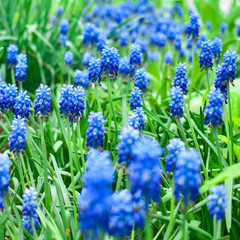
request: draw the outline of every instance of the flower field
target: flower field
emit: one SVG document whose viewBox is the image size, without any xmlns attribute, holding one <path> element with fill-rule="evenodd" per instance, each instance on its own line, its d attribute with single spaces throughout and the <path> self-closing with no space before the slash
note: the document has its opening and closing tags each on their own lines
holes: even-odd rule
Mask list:
<svg viewBox="0 0 240 240">
<path fill-rule="evenodd" d="M 177 1 L 133 0 L 124 1 L 116 0 L 55 0 L 6 0 L 0 2 L 0 239 L 80 240 L 143 240 L 192 240 L 212 239 L 216 240 L 239 239 L 240 223 L 239 217 L 240 211 L 240 93 L 239 72 L 240 36 L 240 2 L 228 0 L 228 7 L 218 0 L 181 0 Z"/>
</svg>

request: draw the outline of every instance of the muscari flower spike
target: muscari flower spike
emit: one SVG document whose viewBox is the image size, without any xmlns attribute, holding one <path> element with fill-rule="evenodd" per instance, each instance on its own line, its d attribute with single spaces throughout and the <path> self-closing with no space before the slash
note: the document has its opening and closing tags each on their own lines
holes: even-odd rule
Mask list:
<svg viewBox="0 0 240 240">
<path fill-rule="evenodd" d="M 10 168 L 11 162 L 7 154 L 3 153 L 5 154 L 0 153 L 0 209 L 2 209 L 4 208 L 4 204 L 3 199 L 4 195 L 8 193 L 9 182 L 10 178 Z"/>
<path fill-rule="evenodd" d="M 140 130 L 145 128 L 144 124 L 145 120 L 143 115 L 144 113 L 143 108 L 141 107 L 136 107 L 138 108 L 134 109 L 133 113 L 128 117 L 127 124 L 135 129 L 139 129 Z"/>
<path fill-rule="evenodd" d="M 137 107 L 141 107 L 141 105 L 142 99 L 141 101 L 142 92 L 140 88 L 136 87 L 132 90 L 131 95 L 133 96 L 129 99 L 130 103 L 130 109 L 133 110 L 137 108 Z"/>
<path fill-rule="evenodd" d="M 220 29 L 222 37 L 223 37 L 227 27 L 227 23 L 226 22 L 222 22 L 220 25 Z"/>
<path fill-rule="evenodd" d="M 148 51 L 147 55 L 147 59 L 150 61 L 154 62 L 158 61 L 159 57 L 159 53 L 157 52 Z"/>
<path fill-rule="evenodd" d="M 130 73 L 130 62 L 128 57 L 125 56 L 120 59 L 119 69 L 119 73 L 123 75 L 124 76 L 128 76 Z"/>
<path fill-rule="evenodd" d="M 164 60 L 165 64 L 167 64 L 171 65 L 172 63 L 173 58 L 172 55 L 171 51 L 167 51 L 169 52 L 166 52 L 164 56 Z"/>
<path fill-rule="evenodd" d="M 182 35 L 178 34 L 175 38 L 174 44 L 174 48 L 178 51 L 180 51 L 182 46 Z"/>
<path fill-rule="evenodd" d="M 6 100 L 6 109 L 10 109 L 10 111 L 14 111 L 13 110 L 16 100 L 16 98 L 18 94 L 18 89 L 16 85 L 17 84 L 8 84 L 5 90 Z"/>
<path fill-rule="evenodd" d="M 66 51 L 64 55 L 64 60 L 65 64 L 70 66 L 71 65 L 73 64 L 73 53 L 70 51 Z"/>
<path fill-rule="evenodd" d="M 169 144 L 167 145 L 168 155 L 165 160 L 166 162 L 166 169 L 164 169 L 168 172 L 174 172 L 176 163 L 178 159 L 180 153 L 186 149 L 186 145 L 182 140 L 178 138 L 174 138 L 169 140 Z"/>
<path fill-rule="evenodd" d="M 137 70 L 135 76 L 134 83 L 135 87 L 137 87 L 143 91 L 143 92 L 146 91 L 146 87 L 149 82 L 150 81 L 148 77 L 146 77 L 146 73 L 144 68 Z"/>
<path fill-rule="evenodd" d="M 187 23 L 185 31 L 188 36 L 190 37 L 190 36 L 194 39 L 198 38 L 199 34 L 199 32 L 200 24 L 198 23 L 199 15 L 194 13 L 193 11 L 190 15 L 190 22 Z"/>
<path fill-rule="evenodd" d="M 68 39 L 67 35 L 65 34 L 60 33 L 59 35 L 58 44 L 61 46 L 66 46 L 66 43 Z"/>
<path fill-rule="evenodd" d="M 100 32 L 98 28 L 99 27 L 97 27 L 92 23 L 87 23 L 84 25 L 83 40 L 83 44 L 85 45 L 89 44 L 93 45 L 93 44 L 97 43 L 99 34 Z"/>
<path fill-rule="evenodd" d="M 83 55 L 82 59 L 82 63 L 83 67 L 89 67 L 90 61 L 92 57 L 93 57 L 91 53 L 85 52 Z"/>
<path fill-rule="evenodd" d="M 26 139 L 27 138 L 26 131 L 25 120 L 19 116 L 18 116 L 14 119 L 13 119 L 11 127 L 11 133 L 8 138 L 10 142 L 10 151 L 16 150 L 17 153 L 20 153 L 21 150 L 25 150 L 26 149 L 25 145 Z"/>
<path fill-rule="evenodd" d="M 140 45 L 140 46 L 142 53 L 146 53 L 148 50 L 148 43 L 146 39 L 137 39 L 135 43 L 139 45 Z"/>
<path fill-rule="evenodd" d="M 101 63 L 100 59 L 95 58 L 97 57 L 92 57 L 94 58 L 91 58 L 89 65 L 89 70 L 88 68 L 89 74 L 89 81 L 93 83 L 98 81 L 100 85 L 101 79 Z"/>
<path fill-rule="evenodd" d="M 237 67 L 236 63 L 235 62 L 237 58 L 237 55 L 235 50 L 234 52 L 231 48 L 230 50 L 228 50 L 224 53 L 223 57 L 226 70 L 226 75 L 227 75 L 229 79 L 228 80 L 232 83 L 235 78 L 235 74 Z"/>
<path fill-rule="evenodd" d="M 23 225 L 28 232 L 29 230 L 32 235 L 33 233 L 32 225 L 36 228 L 34 229 L 38 229 L 38 225 L 39 223 L 37 211 L 38 206 L 36 202 L 38 193 L 35 191 L 34 187 L 32 187 L 28 188 L 30 189 L 26 188 L 22 197 L 23 197 L 22 213 Z"/>
<path fill-rule="evenodd" d="M 102 78 L 104 76 L 110 79 L 111 80 L 113 80 L 117 78 L 119 66 L 119 58 L 120 56 L 117 49 L 113 47 L 107 46 L 105 46 L 101 53 L 102 57 L 101 58 L 101 74 Z"/>
<path fill-rule="evenodd" d="M 239 21 L 236 25 L 236 30 L 238 38 L 240 35 L 240 24 Z"/>
<path fill-rule="evenodd" d="M 15 114 L 17 116 L 21 116 L 21 118 L 25 118 L 24 117 L 28 119 L 29 118 L 30 108 L 30 101 L 31 103 L 30 97 L 31 96 L 27 95 L 27 91 L 25 91 L 21 90 L 15 100 L 15 106 L 14 104 Z"/>
<path fill-rule="evenodd" d="M 75 100 L 74 103 L 74 119 L 78 118 L 78 117 L 82 118 L 84 114 L 85 104 L 85 97 L 86 95 L 84 89 L 82 87 L 78 86 L 78 87 L 74 89 Z"/>
<path fill-rule="evenodd" d="M 7 48 L 7 65 L 13 66 L 16 65 L 17 61 L 17 59 L 18 47 L 14 44 L 9 44 L 9 46 Z"/>
<path fill-rule="evenodd" d="M 38 114 L 42 117 L 44 116 L 48 116 L 50 111 L 51 103 L 51 89 L 47 86 L 42 85 L 44 84 L 40 84 L 40 86 L 36 91 L 36 98 L 34 101 L 34 112 L 36 117 Z"/>
<path fill-rule="evenodd" d="M 200 169 L 202 162 L 199 153 L 194 149 L 192 150 L 187 150 L 183 151 L 180 153 L 176 163 L 174 174 L 174 182 L 175 186 L 174 193 L 177 201 L 182 195 L 184 202 L 184 203 L 187 207 L 189 201 L 195 202 L 199 195 L 199 189 L 201 182 L 201 176 Z"/>
<path fill-rule="evenodd" d="M 210 188 L 210 191 L 213 193 L 206 198 L 210 201 L 207 206 L 207 207 L 210 212 L 209 216 L 212 217 L 215 215 L 217 220 L 224 220 L 225 216 L 225 211 L 227 208 L 227 203 L 226 203 L 228 199 L 226 195 L 227 193 L 227 189 L 223 186 L 225 185 L 215 185 Z"/>
<path fill-rule="evenodd" d="M 120 35 L 120 40 L 119 38 L 120 42 L 120 46 L 123 47 L 127 46 L 129 41 L 129 33 L 126 31 L 122 32 Z"/>
<path fill-rule="evenodd" d="M 129 60 L 131 68 L 135 69 L 136 68 L 140 66 L 142 61 L 142 55 L 141 48 L 139 44 L 132 44 L 131 49 L 130 48 Z"/>
<path fill-rule="evenodd" d="M 150 42 L 152 45 L 156 45 L 157 47 L 161 48 L 165 47 L 167 39 L 167 36 L 164 34 L 160 32 L 161 33 L 157 33 L 154 32 L 150 33 L 149 38 L 150 36 Z"/>
<path fill-rule="evenodd" d="M 99 51 L 102 51 L 105 47 L 107 44 L 107 38 L 105 34 L 101 34 L 98 36 L 98 40 L 96 46 L 97 46 L 97 50 Z"/>
<path fill-rule="evenodd" d="M 64 7 L 63 6 L 59 6 L 57 12 L 57 17 L 59 17 L 63 14 L 64 10 Z"/>
<path fill-rule="evenodd" d="M 178 86 L 176 87 L 171 88 L 170 93 L 171 100 L 169 105 L 170 109 L 170 113 L 171 111 L 173 118 L 174 116 L 178 118 L 178 117 L 182 117 L 183 113 L 183 106 L 184 102 L 183 97 L 183 89 Z"/>
<path fill-rule="evenodd" d="M 89 76 L 89 71 L 87 70 L 83 71 L 76 69 L 74 73 L 74 85 L 77 86 L 81 86 L 85 89 L 89 88 L 90 83 Z"/>
<path fill-rule="evenodd" d="M 185 58 L 186 54 L 186 48 L 182 47 L 179 52 L 179 57 L 181 58 Z"/>
<path fill-rule="evenodd" d="M 15 67 L 15 76 L 16 80 L 18 80 L 20 82 L 24 81 L 26 77 L 26 73 L 28 65 L 27 64 L 27 55 L 25 54 L 19 54 L 17 57 L 17 63 Z"/>
<path fill-rule="evenodd" d="M 205 116 L 205 120 L 204 124 L 209 124 L 213 127 L 218 126 L 223 122 L 222 117 L 222 115 L 224 112 L 222 105 L 223 103 L 223 95 L 220 90 L 221 89 L 212 89 L 208 96 L 209 102 L 206 106 L 204 112 Z"/>
<path fill-rule="evenodd" d="M 59 26 L 59 30 L 60 34 L 61 34 L 66 36 L 68 32 L 69 24 L 68 20 L 66 18 L 62 18 L 64 19 L 61 19 Z"/>
<path fill-rule="evenodd" d="M 103 141 L 105 129 L 103 125 L 105 124 L 105 121 L 103 116 L 101 112 L 99 113 L 91 112 L 88 118 L 88 122 L 89 126 L 86 132 L 87 138 L 87 146 L 91 146 L 95 148 L 102 147 L 103 147 Z"/>
<path fill-rule="evenodd" d="M 6 84 L 3 80 L 2 82 L 2 78 L 0 78 L 0 111 L 3 113 L 6 107 L 6 103 L 7 101 L 5 91 L 6 93 Z"/>
<path fill-rule="evenodd" d="M 173 81 L 174 87 L 178 87 L 178 86 L 182 89 L 184 94 L 186 94 L 188 92 L 187 89 L 188 80 L 186 76 L 187 70 L 187 68 L 185 63 L 183 64 L 179 63 L 175 69 L 175 72 L 176 74 L 174 78 L 173 77 Z"/>
<path fill-rule="evenodd" d="M 129 126 L 124 128 L 123 128 L 118 137 L 118 138 L 120 141 L 121 142 L 117 144 L 117 148 L 119 151 L 118 158 L 118 162 L 120 163 L 124 162 L 127 166 L 131 165 L 129 164 L 134 161 L 134 155 L 133 153 L 134 145 L 140 138 L 140 132 L 137 130 Z"/>
<path fill-rule="evenodd" d="M 199 59 L 200 65 L 201 70 L 205 69 L 205 70 L 209 69 L 212 70 L 212 68 L 213 62 L 212 64 L 213 56 L 214 56 L 212 51 L 211 42 L 212 41 L 206 41 L 202 42 L 201 46 L 201 50 L 199 55 Z"/>
<path fill-rule="evenodd" d="M 219 62 L 220 55 L 222 50 L 222 39 L 221 39 L 217 37 L 215 37 L 211 42 L 211 46 L 214 57 L 217 63 Z"/>
</svg>

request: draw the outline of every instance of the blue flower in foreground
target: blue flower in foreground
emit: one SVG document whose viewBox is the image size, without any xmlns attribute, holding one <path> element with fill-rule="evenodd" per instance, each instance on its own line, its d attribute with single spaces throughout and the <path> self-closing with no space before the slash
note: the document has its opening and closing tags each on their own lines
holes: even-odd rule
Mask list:
<svg viewBox="0 0 240 240">
<path fill-rule="evenodd" d="M 88 72 L 89 70 L 89 81 L 93 83 L 98 81 L 100 85 L 101 79 L 101 63 L 100 59 L 98 59 L 95 57 L 94 57 L 90 59 L 89 67 Z"/>
<path fill-rule="evenodd" d="M 10 173 L 10 168 L 11 162 L 7 154 L 4 154 L 0 153 L 0 209 L 2 209 L 4 208 L 3 201 L 4 194 L 8 193 L 8 190 L 10 177 L 9 171 Z"/>
<path fill-rule="evenodd" d="M 167 145 L 168 155 L 165 160 L 166 162 L 166 169 L 164 169 L 168 172 L 174 172 L 176 163 L 178 159 L 180 153 L 186 149 L 186 145 L 182 140 L 178 138 L 174 138 L 169 140 L 169 144 Z"/>
<path fill-rule="evenodd" d="M 90 83 L 89 76 L 89 71 L 87 70 L 83 71 L 76 69 L 74 73 L 74 85 L 77 86 L 81 86 L 85 89 L 89 88 Z"/>
<path fill-rule="evenodd" d="M 215 215 L 217 220 L 224 220 L 225 216 L 225 211 L 227 208 L 227 203 L 226 203 L 228 199 L 226 196 L 227 192 L 226 187 L 225 189 L 224 185 L 215 185 L 210 188 L 212 194 L 207 197 L 207 198 L 210 202 L 208 203 L 207 207 L 210 212 L 209 216 L 212 217 Z"/>
<path fill-rule="evenodd" d="M 32 187 L 28 188 L 30 189 L 26 188 L 22 197 L 23 197 L 22 213 L 23 225 L 26 229 L 26 230 L 30 231 L 31 234 L 33 234 L 32 223 L 36 230 L 37 228 L 38 230 L 38 225 L 39 223 L 37 211 L 38 206 L 36 202 L 38 193 L 35 191 L 34 187 Z"/>
<path fill-rule="evenodd" d="M 86 96 L 84 89 L 82 87 L 78 86 L 78 87 L 74 89 L 75 100 L 74 103 L 74 117 L 75 119 L 79 117 L 83 117 L 84 113 L 85 105 L 85 94 Z"/>
<path fill-rule="evenodd" d="M 226 69 L 226 73 L 229 81 L 232 83 L 235 78 L 235 74 L 237 67 L 236 63 L 235 62 L 237 58 L 237 56 L 236 51 L 234 51 L 231 49 L 225 52 L 223 56 L 224 62 Z"/>
<path fill-rule="evenodd" d="M 26 150 L 25 143 L 27 137 L 26 132 L 25 120 L 19 116 L 18 116 L 14 119 L 13 119 L 11 127 L 10 127 L 12 132 L 11 133 L 9 136 L 10 146 L 10 151 L 16 150 L 18 154 L 21 150 Z"/>
<path fill-rule="evenodd" d="M 14 107 L 15 111 L 15 115 L 17 116 L 21 116 L 21 118 L 22 118 L 26 117 L 28 120 L 29 116 L 30 110 L 30 105 L 31 99 L 30 101 L 30 96 L 27 95 L 27 91 L 23 91 L 21 90 L 19 94 L 16 98 Z"/>
<path fill-rule="evenodd" d="M 134 44 L 131 46 L 129 58 L 131 68 L 135 68 L 141 65 L 142 58 L 142 54 L 140 45 L 138 44 Z"/>
<path fill-rule="evenodd" d="M 196 39 L 199 35 L 199 30 L 200 26 L 198 22 L 199 16 L 199 15 L 192 12 L 190 15 L 190 21 L 189 24 L 188 22 L 185 30 L 186 34 L 190 37 L 191 35 L 193 39 Z"/>
<path fill-rule="evenodd" d="M 169 52 L 166 52 L 164 56 L 164 60 L 165 64 L 167 64 L 171 65 L 172 63 L 172 57 L 173 59 L 171 51 L 167 51 Z"/>
<path fill-rule="evenodd" d="M 217 37 L 215 37 L 211 42 L 211 46 L 214 57 L 217 62 L 219 61 L 220 56 L 222 49 L 222 39 L 221 39 Z"/>
<path fill-rule="evenodd" d="M 213 58 L 213 54 L 211 45 L 211 41 L 205 41 L 203 42 L 202 42 L 201 46 L 201 50 L 199 55 L 199 59 L 200 65 L 201 70 L 206 69 L 204 70 L 210 69 L 211 71 L 213 63 L 212 62 Z"/>
<path fill-rule="evenodd" d="M 202 161 L 198 152 L 194 149 L 189 151 L 187 150 L 183 151 L 180 153 L 176 163 L 174 175 L 174 182 L 175 186 L 174 193 L 177 201 L 179 199 L 181 195 L 182 195 L 184 202 L 185 205 L 188 205 L 189 200 L 195 202 L 199 195 L 199 189 L 201 182 L 201 177 L 200 168 L 202 164 Z"/>
<path fill-rule="evenodd" d="M 183 64 L 179 63 L 175 69 L 175 72 L 176 74 L 174 78 L 173 77 L 173 81 L 174 87 L 178 87 L 179 86 L 183 91 L 185 95 L 188 91 L 187 90 L 188 79 L 186 78 L 187 68 L 185 63 Z"/>
<path fill-rule="evenodd" d="M 204 112 L 205 116 L 205 120 L 204 124 L 209 124 L 210 122 L 210 126 L 216 126 L 220 125 L 223 121 L 222 119 L 222 115 L 224 112 L 222 105 L 223 103 L 223 96 L 220 90 L 221 89 L 212 89 L 208 96 L 209 102 L 206 106 Z"/>
<path fill-rule="evenodd" d="M 183 92 L 182 88 L 178 87 L 173 87 L 172 89 L 171 87 L 170 94 L 171 100 L 169 105 L 170 109 L 170 111 L 172 114 L 172 116 L 181 117 L 182 117 L 183 113 L 183 106 L 184 102 L 183 97 Z"/>
<path fill-rule="evenodd" d="M 17 95 L 18 93 L 18 89 L 16 85 L 14 84 L 8 84 L 5 91 L 6 99 L 6 109 L 10 109 L 12 111 L 14 107 L 16 100 Z"/>
<path fill-rule="evenodd" d="M 86 52 L 83 54 L 82 63 L 83 67 L 89 67 L 90 61 L 92 57 L 93 57 L 91 53 Z"/>
<path fill-rule="evenodd" d="M 7 48 L 7 64 L 11 66 L 12 66 L 16 65 L 17 61 L 17 59 L 18 47 L 14 44 L 9 44 L 9 46 Z"/>
<path fill-rule="evenodd" d="M 0 79 L 0 109 L 2 113 L 3 113 L 6 107 L 6 103 L 7 101 L 5 91 L 6 93 L 6 83 Z"/>
<path fill-rule="evenodd" d="M 139 129 L 140 130 L 145 128 L 144 124 L 145 120 L 143 115 L 144 113 L 143 108 L 141 107 L 137 107 L 137 108 L 133 110 L 135 111 L 128 117 L 127 123 L 129 127 L 130 126 L 136 129 Z"/>
<path fill-rule="evenodd" d="M 130 109 L 133 110 L 137 108 L 137 107 L 141 107 L 141 99 L 142 93 L 141 89 L 140 89 L 137 87 L 136 87 L 132 90 L 131 95 L 133 96 L 129 99 L 130 103 Z"/>
<path fill-rule="evenodd" d="M 101 73 L 102 77 L 105 76 L 105 77 L 111 79 L 109 80 L 113 80 L 117 78 L 119 65 L 119 58 L 120 56 L 117 49 L 113 47 L 107 46 L 105 46 L 101 53 L 102 57 L 101 58 Z"/>
<path fill-rule="evenodd" d="M 124 128 L 123 128 L 118 137 L 118 138 L 120 141 L 121 142 L 117 144 L 117 149 L 119 150 L 118 161 L 119 163 L 124 162 L 125 162 L 128 167 L 133 160 L 134 162 L 134 155 L 133 153 L 134 145 L 140 138 L 140 132 L 137 130 L 129 126 Z"/>
<path fill-rule="evenodd" d="M 103 49 L 107 44 L 107 38 L 105 34 L 100 34 L 98 37 L 97 43 L 96 46 L 97 44 L 97 49 L 98 51 L 102 51 Z"/>
<path fill-rule="evenodd" d="M 15 76 L 16 80 L 20 81 L 21 82 L 25 80 L 26 76 L 27 66 L 28 68 L 27 61 L 27 55 L 25 54 L 19 54 L 17 57 L 17 63 L 15 67 Z"/>
<path fill-rule="evenodd" d="M 125 56 L 126 57 L 122 57 L 120 60 L 119 69 L 120 74 L 122 74 L 124 76 L 128 76 L 130 72 L 130 65 L 129 58 Z"/>
<path fill-rule="evenodd" d="M 45 115 L 48 116 L 49 112 L 50 112 L 51 102 L 51 92 L 50 94 L 51 89 L 47 86 L 45 86 L 42 84 L 40 84 L 40 86 L 36 91 L 36 98 L 34 101 L 34 109 L 35 115 L 36 117 L 39 113 L 41 117 Z"/>
<path fill-rule="evenodd" d="M 69 25 L 69 23 L 67 19 L 66 18 L 62 18 L 64 19 L 61 19 L 59 27 L 59 30 L 61 34 L 66 35 L 68 31 Z"/>
<path fill-rule="evenodd" d="M 160 157 L 164 156 L 163 155 L 163 151 L 160 147 L 158 142 L 154 141 L 152 138 L 143 136 L 139 141 L 137 141 L 133 149 L 133 153 L 135 156 L 133 163 L 129 167 L 130 174 L 131 190 L 132 194 L 134 194 L 141 190 L 141 196 L 144 200 L 147 206 L 151 200 L 158 202 L 160 201 L 160 192 L 161 172 Z"/>
<path fill-rule="evenodd" d="M 88 118 L 88 122 L 89 126 L 86 132 L 87 138 L 87 146 L 91 146 L 95 148 L 99 147 L 99 146 L 103 147 L 103 141 L 105 129 L 103 125 L 105 124 L 105 121 L 103 116 L 101 112 L 99 113 L 91 112 Z"/>
<path fill-rule="evenodd" d="M 146 87 L 149 82 L 150 81 L 148 77 L 146 77 L 146 73 L 144 68 L 137 70 L 135 76 L 134 83 L 135 87 L 139 87 L 138 88 L 142 90 L 140 91 L 146 91 Z"/>
<path fill-rule="evenodd" d="M 73 63 L 73 53 L 70 51 L 66 51 L 64 55 L 64 61 L 66 65 L 72 65 Z"/>
</svg>

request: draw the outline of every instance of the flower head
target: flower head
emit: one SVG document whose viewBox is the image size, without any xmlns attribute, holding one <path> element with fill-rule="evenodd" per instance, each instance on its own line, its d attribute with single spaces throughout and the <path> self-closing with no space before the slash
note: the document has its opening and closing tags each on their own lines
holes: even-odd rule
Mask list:
<svg viewBox="0 0 240 240">
<path fill-rule="evenodd" d="M 131 68 L 135 69 L 136 68 L 141 65 L 142 59 L 142 55 L 141 48 L 139 44 L 134 44 L 131 46 L 129 58 Z"/>
<path fill-rule="evenodd" d="M 185 58 L 186 54 L 186 48 L 182 47 L 179 52 L 179 57 L 181 58 Z"/>
<path fill-rule="evenodd" d="M 87 23 L 84 25 L 83 40 L 83 44 L 85 45 L 89 44 L 94 45 L 92 44 L 97 43 L 99 34 L 100 33 L 99 28 L 98 28 L 92 23 Z"/>
<path fill-rule="evenodd" d="M 134 109 L 133 113 L 129 116 L 127 122 L 128 126 L 130 126 L 136 129 L 140 129 L 138 130 L 144 129 L 145 126 L 144 125 L 145 120 L 143 115 L 144 113 L 143 108 L 141 107 L 136 107 L 138 108 Z"/>
<path fill-rule="evenodd" d="M 193 39 L 196 39 L 199 35 L 199 30 L 200 26 L 198 22 L 199 16 L 199 15 L 194 13 L 193 11 L 190 15 L 190 22 L 187 23 L 185 31 L 186 33 L 190 38 L 191 35 Z"/>
<path fill-rule="evenodd" d="M 15 115 L 18 116 L 18 114 L 22 118 L 26 117 L 27 119 L 29 118 L 30 108 L 30 103 L 31 101 L 29 95 L 27 95 L 27 91 L 23 91 L 21 90 L 19 94 L 16 98 L 14 107 L 15 111 Z"/>
<path fill-rule="evenodd" d="M 237 67 L 236 63 L 235 62 L 237 58 L 237 56 L 236 51 L 234 51 L 231 49 L 225 52 L 223 56 L 224 62 L 226 69 L 226 73 L 228 77 L 228 80 L 232 83 L 235 78 L 235 74 Z"/>
<path fill-rule="evenodd" d="M 132 90 L 131 95 L 133 96 L 129 99 L 130 103 L 130 109 L 133 110 L 137 108 L 137 107 L 141 107 L 141 100 L 142 92 L 140 88 L 136 87 Z"/>
<path fill-rule="evenodd" d="M 20 81 L 21 82 L 25 80 L 26 76 L 27 66 L 28 68 L 27 61 L 27 55 L 25 54 L 19 54 L 17 57 L 17 63 L 15 67 L 15 76 L 16 80 Z"/>
<path fill-rule="evenodd" d="M 90 83 L 89 76 L 89 71 L 87 70 L 83 71 L 76 69 L 74 73 L 74 85 L 77 86 L 81 86 L 85 89 L 89 88 Z"/>
<path fill-rule="evenodd" d="M 188 79 L 186 78 L 187 68 L 185 63 L 183 64 L 179 63 L 175 69 L 175 72 L 176 74 L 174 78 L 173 77 L 173 81 L 174 87 L 178 87 L 178 86 L 182 89 L 185 94 L 188 92 L 187 89 Z"/>
<path fill-rule="evenodd" d="M 213 56 L 214 56 L 212 51 L 211 42 L 212 41 L 205 41 L 203 42 L 202 42 L 201 46 L 201 50 L 199 56 L 200 67 L 203 71 L 204 68 L 205 70 L 210 69 L 211 71 L 212 67 L 213 63 L 212 64 Z"/>
<path fill-rule="evenodd" d="M 84 113 L 85 105 L 85 94 L 86 96 L 84 89 L 82 87 L 78 86 L 78 87 L 74 89 L 75 100 L 74 103 L 74 117 L 75 119 L 79 117 L 83 117 Z"/>
<path fill-rule="evenodd" d="M 70 51 L 66 51 L 64 55 L 64 61 L 66 65 L 72 65 L 73 63 L 73 53 Z"/>
<path fill-rule="evenodd" d="M 6 84 L 0 77 L 0 111 L 3 113 L 6 107 L 6 103 L 7 101 L 5 91 L 6 93 Z"/>
<path fill-rule="evenodd" d="M 148 77 L 146 77 L 146 73 L 144 68 L 137 70 L 135 76 L 134 83 L 135 87 L 137 87 L 143 91 L 146 91 L 146 87 L 149 82 L 150 81 Z"/>
<path fill-rule="evenodd" d="M 167 39 L 167 36 L 164 34 L 160 32 L 158 33 L 152 32 L 151 31 L 149 36 L 150 38 L 150 43 L 153 45 L 155 45 L 159 47 L 160 48 L 161 48 L 165 47 Z"/>
<path fill-rule="evenodd" d="M 130 72 L 130 63 L 129 58 L 125 56 L 126 57 L 121 58 L 120 61 L 119 70 L 120 74 L 122 74 L 124 76 L 128 76 Z"/>
<path fill-rule="evenodd" d="M 6 109 L 10 109 L 12 111 L 14 107 L 16 100 L 17 95 L 18 93 L 18 89 L 16 85 L 17 84 L 8 84 L 5 90 L 6 100 Z"/>
<path fill-rule="evenodd" d="M 127 46 L 129 41 L 129 32 L 125 31 L 121 33 L 120 36 L 120 46 L 123 47 Z"/>
<path fill-rule="evenodd" d="M 150 61 L 154 62 L 158 61 L 159 57 L 159 53 L 157 52 L 148 51 L 147 55 L 147 59 Z"/>
<path fill-rule="evenodd" d="M 139 45 L 140 45 L 140 46 L 142 53 L 146 53 L 148 49 L 148 43 L 146 39 L 137 39 L 135 43 Z"/>
<path fill-rule="evenodd" d="M 211 41 L 211 46 L 214 57 L 217 62 L 219 61 L 221 50 L 222 52 L 222 39 L 221 39 L 217 37 L 215 37 L 214 40 Z"/>
<path fill-rule="evenodd" d="M 64 10 L 64 7 L 63 6 L 59 6 L 57 12 L 57 17 L 59 17 L 63 14 Z"/>
<path fill-rule="evenodd" d="M 171 65 L 172 63 L 172 57 L 173 59 L 171 51 L 167 51 L 169 52 L 166 52 L 164 56 L 164 60 L 165 64 L 167 64 Z"/>
<path fill-rule="evenodd" d="M 172 116 L 181 117 L 182 117 L 183 113 L 183 106 L 184 102 L 183 97 L 183 89 L 178 86 L 176 87 L 171 88 L 170 93 L 171 100 L 169 105 Z"/>
<path fill-rule="evenodd" d="M 206 24 L 207 29 L 210 30 L 212 29 L 212 22 L 211 21 L 207 21 Z"/>
<path fill-rule="evenodd" d="M 107 44 L 107 38 L 105 34 L 101 34 L 98 36 L 97 45 L 97 49 L 98 51 L 102 51 Z"/>
<path fill-rule="evenodd" d="M 100 59 L 98 59 L 95 57 L 94 57 L 90 59 L 89 67 L 88 72 L 89 70 L 89 81 L 94 83 L 98 81 L 100 84 L 101 80 L 101 63 Z"/>
<path fill-rule="evenodd" d="M 10 44 L 7 48 L 7 64 L 12 66 L 16 65 L 17 61 L 17 59 L 18 47 L 14 44 Z"/>
<path fill-rule="evenodd" d="M 61 19 L 59 27 L 59 30 L 60 34 L 67 35 L 69 26 L 69 23 L 67 19 L 66 18 L 62 18 L 64 19 Z"/>
<path fill-rule="evenodd" d="M 68 39 L 67 35 L 65 34 L 60 33 L 59 35 L 58 44 L 61 46 L 66 46 L 66 43 Z"/>
<path fill-rule="evenodd" d="M 179 51 L 181 49 L 182 45 L 182 35 L 178 34 L 178 36 L 177 34 L 175 38 L 174 45 L 175 49 Z"/>
<path fill-rule="evenodd" d="M 92 57 L 93 57 L 91 53 L 87 52 L 86 51 L 83 55 L 82 62 L 83 67 L 89 67 L 90 61 Z"/>
<path fill-rule="evenodd" d="M 227 27 L 227 23 L 226 22 L 222 22 L 220 25 L 221 35 L 223 36 L 225 32 Z"/>
</svg>

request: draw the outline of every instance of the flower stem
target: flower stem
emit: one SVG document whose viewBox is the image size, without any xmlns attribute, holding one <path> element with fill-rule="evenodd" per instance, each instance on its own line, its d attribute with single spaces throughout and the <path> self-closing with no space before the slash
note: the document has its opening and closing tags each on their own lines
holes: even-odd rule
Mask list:
<svg viewBox="0 0 240 240">
<path fill-rule="evenodd" d="M 208 68 L 206 68 L 206 74 L 207 80 L 208 92 L 210 92 L 210 84 L 209 75 Z"/>
<path fill-rule="evenodd" d="M 20 153 L 17 153 L 18 167 L 19 175 L 22 186 L 22 189 L 24 192 L 25 186 L 24 180 L 23 175 L 24 177 L 23 173 L 21 161 L 20 157 Z"/>
<path fill-rule="evenodd" d="M 169 236 L 171 236 L 172 228 L 173 230 L 174 215 L 175 199 L 175 197 L 173 193 L 172 195 L 171 202 L 170 215 L 170 219 L 168 227 L 168 231 L 165 233 L 167 234 L 166 239 L 169 239 Z M 174 189 L 173 186 L 172 189 Z M 165 237 L 164 238 L 165 240 Z"/>
<path fill-rule="evenodd" d="M 11 68 L 11 74 L 12 84 L 16 84 L 15 77 L 15 69 L 13 65 Z"/>
<path fill-rule="evenodd" d="M 86 171 L 85 160 L 84 158 L 83 147 L 81 133 L 81 127 L 80 129 L 81 123 L 80 125 L 80 120 L 79 118 L 77 119 L 78 137 L 80 146 L 81 156 L 83 171 L 84 172 Z"/>
<path fill-rule="evenodd" d="M 153 238 L 152 234 L 153 235 L 151 223 L 151 218 L 150 211 L 147 211 L 146 222 L 146 231 L 145 240 L 152 240 Z"/>
<path fill-rule="evenodd" d="M 183 240 L 187 240 L 188 238 L 188 231 L 187 218 L 187 214 L 186 210 L 184 210 L 183 217 L 182 233 L 182 238 Z"/>
<path fill-rule="evenodd" d="M 221 154 L 219 143 L 217 131 L 217 127 L 215 126 L 214 125 L 213 130 L 214 136 L 217 148 L 218 155 L 218 159 L 221 172 L 223 169 L 222 159 Z"/>
<path fill-rule="evenodd" d="M 177 120 L 176 118 L 178 126 L 180 130 L 180 132 L 182 139 L 186 144 L 186 147 L 189 148 L 187 140 L 186 135 L 183 128 L 181 121 L 179 117 L 177 117 Z"/>
<path fill-rule="evenodd" d="M 70 67 L 68 67 L 68 84 L 71 85 L 71 80 Z"/>
<path fill-rule="evenodd" d="M 189 95 L 188 102 L 188 109 L 190 108 L 190 104 L 192 91 L 193 85 L 194 74 L 195 58 L 195 54 L 194 49 L 195 45 L 195 41 L 193 38 L 192 43 L 192 66 L 191 79 L 191 83 L 189 93 L 188 97 Z"/>
<path fill-rule="evenodd" d="M 97 100 L 98 106 L 98 111 L 101 112 L 102 112 L 100 100 L 97 88 L 97 84 L 95 84 L 95 92 Z"/>
</svg>

